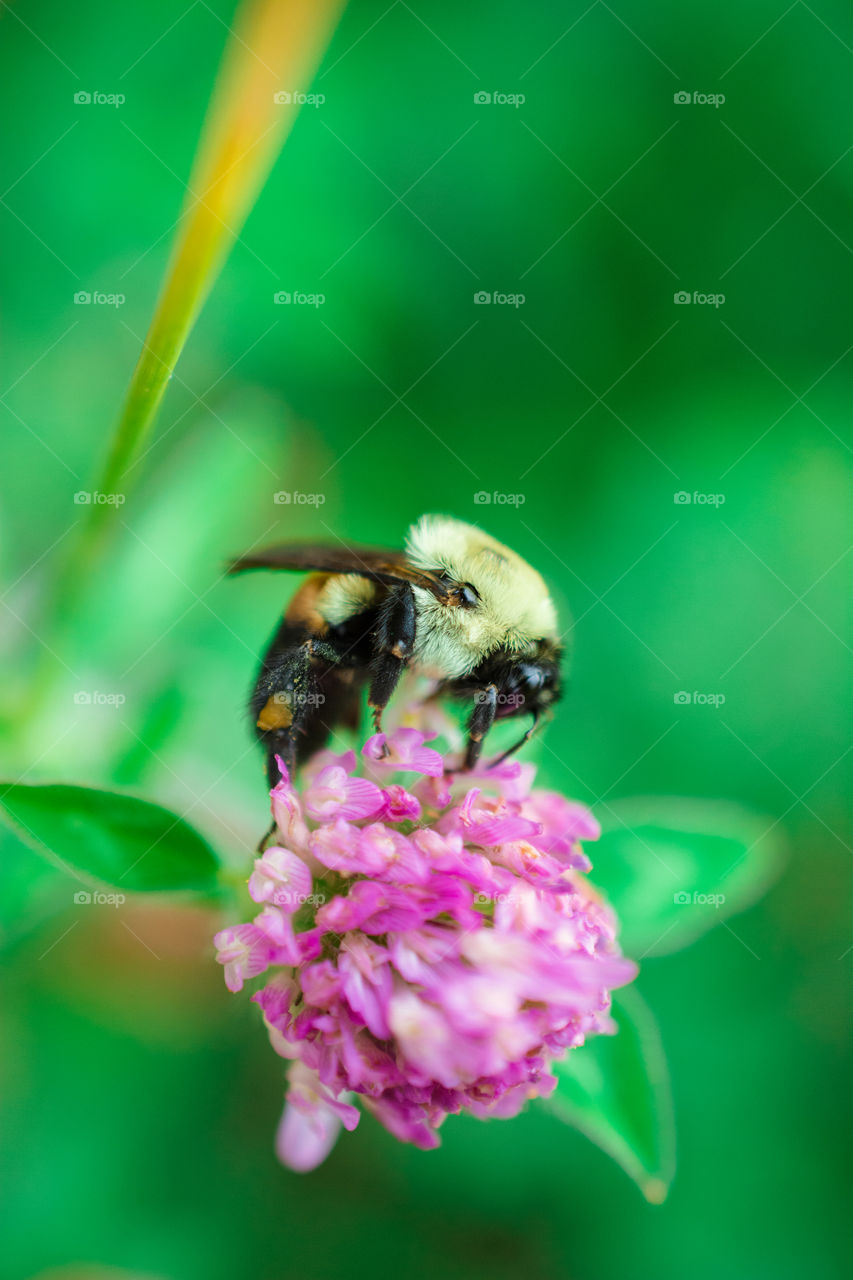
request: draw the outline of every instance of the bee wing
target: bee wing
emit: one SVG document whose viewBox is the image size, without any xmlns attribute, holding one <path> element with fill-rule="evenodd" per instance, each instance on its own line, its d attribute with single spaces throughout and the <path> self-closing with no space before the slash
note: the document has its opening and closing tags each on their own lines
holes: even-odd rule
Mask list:
<svg viewBox="0 0 853 1280">
<path fill-rule="evenodd" d="M 286 543 L 273 546 L 237 558 L 228 565 L 229 574 L 260 568 L 299 571 L 315 571 L 345 574 L 355 574 L 386 585 L 392 585 L 403 582 L 429 590 L 438 600 L 447 603 L 452 593 L 449 585 L 435 574 L 413 567 L 407 560 L 404 552 L 386 549 L 342 545 L 338 547 L 321 544 Z"/>
</svg>

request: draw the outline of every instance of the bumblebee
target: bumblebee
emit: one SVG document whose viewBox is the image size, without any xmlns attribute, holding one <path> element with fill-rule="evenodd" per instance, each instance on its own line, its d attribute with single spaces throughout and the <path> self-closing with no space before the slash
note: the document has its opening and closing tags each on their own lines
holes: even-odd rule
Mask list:
<svg viewBox="0 0 853 1280">
<path fill-rule="evenodd" d="M 235 559 L 228 568 L 232 574 L 259 569 L 310 571 L 310 575 L 294 594 L 263 658 L 250 700 L 250 714 L 267 757 L 270 785 L 278 782 L 277 754 L 291 771 L 324 745 L 336 727 L 358 728 L 360 693 L 365 685 L 376 731 L 381 731 L 382 715 L 405 669 L 435 681 L 435 693 L 471 701 L 463 768 L 472 769 L 479 761 L 485 736 L 495 721 L 530 713 L 531 726 L 499 760 L 513 753 L 529 739 L 542 716 L 560 696 L 560 662 L 563 650 L 558 637 L 556 611 L 541 576 L 518 555 L 472 525 L 448 517 L 426 515 L 410 528 L 402 551 L 342 545 L 282 544 Z"/>
</svg>

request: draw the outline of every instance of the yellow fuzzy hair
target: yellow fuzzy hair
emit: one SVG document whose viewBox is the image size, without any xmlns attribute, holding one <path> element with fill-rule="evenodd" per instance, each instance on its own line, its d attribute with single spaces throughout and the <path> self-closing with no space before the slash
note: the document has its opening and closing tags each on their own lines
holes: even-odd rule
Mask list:
<svg viewBox="0 0 853 1280">
<path fill-rule="evenodd" d="M 520 655 L 532 651 L 535 641 L 556 636 L 557 622 L 554 607 L 542 577 L 518 555 L 473 525 L 444 516 L 425 515 L 409 531 L 406 544 L 407 555 L 414 567 L 443 570 L 455 580 L 471 584 L 481 597 L 476 608 L 443 607 L 426 589 L 414 588 L 419 611 L 414 663 L 418 668 L 437 677 L 452 678 L 467 674 L 490 653 L 503 646 Z"/>
</svg>

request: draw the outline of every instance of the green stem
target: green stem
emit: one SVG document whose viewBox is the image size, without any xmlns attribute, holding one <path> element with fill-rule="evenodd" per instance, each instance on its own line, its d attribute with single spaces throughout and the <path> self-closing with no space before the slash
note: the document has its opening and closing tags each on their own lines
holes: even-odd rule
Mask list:
<svg viewBox="0 0 853 1280">
<path fill-rule="evenodd" d="M 124 493 L 129 469 L 152 429 L 168 383 L 203 303 L 229 250 L 239 233 L 300 110 L 297 102 L 276 102 L 277 93 L 311 83 L 346 0 L 244 0 L 229 36 L 202 133 L 188 189 L 188 200 L 165 283 L 112 436 L 96 491 L 105 494 Z M 47 622 L 47 635 L 62 631 L 77 608 L 89 577 L 117 521 L 117 503 L 92 503 L 86 510 L 83 526 L 59 575 Z"/>
</svg>

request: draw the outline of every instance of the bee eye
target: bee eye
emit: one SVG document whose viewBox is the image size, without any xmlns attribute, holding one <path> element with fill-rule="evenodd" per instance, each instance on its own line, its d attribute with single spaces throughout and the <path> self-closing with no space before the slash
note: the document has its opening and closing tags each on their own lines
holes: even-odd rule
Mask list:
<svg viewBox="0 0 853 1280">
<path fill-rule="evenodd" d="M 449 589 L 453 604 L 465 608 L 472 608 L 476 606 L 480 598 L 476 588 L 470 583 L 460 583 L 445 570 L 438 569 L 434 571 L 436 577 Z"/>
</svg>

